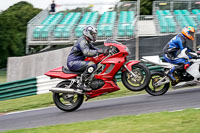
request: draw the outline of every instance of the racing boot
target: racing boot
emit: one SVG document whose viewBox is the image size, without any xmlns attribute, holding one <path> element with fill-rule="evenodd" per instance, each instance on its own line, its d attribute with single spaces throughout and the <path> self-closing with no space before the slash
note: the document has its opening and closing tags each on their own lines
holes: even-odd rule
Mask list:
<svg viewBox="0 0 200 133">
<path fill-rule="evenodd" d="M 177 66 L 175 66 L 172 68 L 171 69 L 169 73 L 168 74 L 168 75 L 173 82 L 176 82 L 176 79 L 173 75 L 174 72 L 178 70 L 181 71 L 185 70 L 191 65 L 189 64 L 181 64 Z"/>
<path fill-rule="evenodd" d="M 78 88 L 81 90 L 85 91 L 83 92 L 90 91 L 91 91 L 91 89 L 86 87 L 85 84 L 85 80 L 91 75 L 89 74 L 84 72 L 81 76 L 80 82 L 81 82 Z"/>
<path fill-rule="evenodd" d="M 176 82 L 176 80 L 174 76 L 173 77 L 174 70 L 175 72 L 175 67 L 172 67 L 169 72 L 168 75 L 172 81 L 172 82 Z"/>
<path fill-rule="evenodd" d="M 81 83 L 79 87 L 79 89 L 83 90 L 84 91 L 91 91 L 91 88 L 89 88 L 85 86 L 85 82 L 89 76 L 93 73 L 96 68 L 96 64 L 92 63 L 94 62 L 90 62 L 88 63 L 89 67 L 88 65 L 87 67 L 81 76 Z"/>
</svg>

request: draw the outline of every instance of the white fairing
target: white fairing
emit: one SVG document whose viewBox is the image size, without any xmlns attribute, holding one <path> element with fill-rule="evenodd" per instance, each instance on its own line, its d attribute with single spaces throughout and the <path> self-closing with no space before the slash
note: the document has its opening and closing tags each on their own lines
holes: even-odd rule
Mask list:
<svg viewBox="0 0 200 133">
<path fill-rule="evenodd" d="M 142 57 L 142 61 L 144 61 L 148 63 L 154 64 L 164 68 L 172 68 L 172 67 L 177 65 L 174 64 L 163 62 L 162 61 L 158 55 L 154 56 L 144 56 Z M 186 68 L 187 73 L 188 73 L 194 77 L 194 81 L 195 79 L 196 81 L 200 79 L 200 74 L 199 70 L 200 64 L 200 59 L 190 59 L 187 61 L 192 62 L 194 63 L 187 69 Z M 183 51 L 182 49 L 183 53 L 182 51 L 182 56 L 179 56 L 183 58 L 184 56 L 183 52 L 184 54 L 186 50 Z"/>
<path fill-rule="evenodd" d="M 163 61 L 159 59 L 161 58 L 157 55 L 154 56 L 145 56 L 141 57 L 144 58 L 142 60 L 146 62 L 152 63 L 153 64 L 158 65 L 165 68 L 172 68 L 172 67 L 177 65 L 165 62 L 161 62 Z"/>
<path fill-rule="evenodd" d="M 198 60 L 193 60 L 194 62 L 186 71 L 194 77 L 194 80 L 198 80 L 196 79 L 200 78 L 199 66 L 200 64 L 200 59 L 196 59 Z"/>
<path fill-rule="evenodd" d="M 181 52 L 177 57 L 178 58 L 190 59 L 189 58 L 187 54 L 186 55 L 187 48 L 184 48 Z"/>
</svg>

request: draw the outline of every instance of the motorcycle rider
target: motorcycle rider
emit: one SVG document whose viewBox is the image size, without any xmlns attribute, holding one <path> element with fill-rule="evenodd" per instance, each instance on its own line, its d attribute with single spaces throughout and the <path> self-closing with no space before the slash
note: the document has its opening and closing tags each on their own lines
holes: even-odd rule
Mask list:
<svg viewBox="0 0 200 133">
<path fill-rule="evenodd" d="M 108 54 L 108 52 L 107 50 L 99 49 L 93 46 L 92 42 L 95 42 L 96 40 L 97 33 L 98 33 L 96 28 L 94 26 L 88 25 L 83 30 L 83 36 L 80 37 L 74 45 L 73 48 L 72 48 L 67 60 L 67 66 L 70 71 L 75 71 L 80 72 L 84 71 L 82 75 L 81 76 L 81 83 L 79 87 L 79 89 L 81 89 L 87 91 L 87 90 L 84 86 L 84 82 L 96 68 L 97 67 L 95 63 L 91 61 L 84 61 L 86 57 L 93 57 L 98 55 L 99 54 Z"/>
<path fill-rule="evenodd" d="M 174 72 L 179 69 L 183 70 L 184 68 L 185 70 L 192 64 L 186 60 L 188 59 L 183 58 L 179 58 L 177 57 L 180 51 L 184 49 L 184 48 L 188 48 L 187 49 L 186 53 L 190 60 L 198 57 L 194 55 L 189 53 L 190 52 L 194 52 L 193 50 L 189 49 L 189 48 L 186 44 L 187 40 L 194 40 L 194 35 L 195 31 L 194 27 L 190 26 L 188 26 L 183 28 L 181 34 L 179 34 L 174 37 L 167 43 L 163 49 L 164 53 L 164 59 L 168 62 L 174 64 L 178 64 L 178 66 L 172 67 L 169 72 L 168 75 L 174 83 L 174 81 L 176 81 L 175 77 L 173 75 Z"/>
</svg>

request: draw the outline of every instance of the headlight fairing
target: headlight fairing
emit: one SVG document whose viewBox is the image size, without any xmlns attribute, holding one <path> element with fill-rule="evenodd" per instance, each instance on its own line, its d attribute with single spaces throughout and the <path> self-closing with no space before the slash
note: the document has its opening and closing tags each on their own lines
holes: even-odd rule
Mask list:
<svg viewBox="0 0 200 133">
<path fill-rule="evenodd" d="M 128 47 L 125 48 L 125 49 L 128 53 L 130 56 L 131 53 Z"/>
</svg>

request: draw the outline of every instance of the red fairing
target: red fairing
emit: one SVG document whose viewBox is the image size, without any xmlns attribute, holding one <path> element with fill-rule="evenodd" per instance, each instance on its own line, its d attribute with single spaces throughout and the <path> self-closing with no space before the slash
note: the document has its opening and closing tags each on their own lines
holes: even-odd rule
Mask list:
<svg viewBox="0 0 200 133">
<path fill-rule="evenodd" d="M 45 75 L 46 75 L 53 78 L 54 78 L 69 79 L 74 78 L 78 75 L 76 74 L 67 74 L 63 72 L 62 71 L 62 67 L 58 67 L 58 68 L 53 69 L 45 73 Z"/>
<path fill-rule="evenodd" d="M 88 94 L 89 98 L 93 98 L 101 95 L 105 93 L 108 93 L 113 92 L 121 89 L 112 81 L 105 81 L 105 82 L 104 86 L 100 89 L 94 90 L 91 91 L 86 93 L 87 96 Z"/>
<path fill-rule="evenodd" d="M 132 66 L 140 62 L 141 61 L 133 60 L 131 61 L 129 61 L 126 65 L 129 70 L 132 71 Z"/>
<path fill-rule="evenodd" d="M 120 55 L 123 57 L 119 57 L 119 55 L 115 54 L 117 55 L 114 55 L 107 59 L 101 62 L 101 64 L 104 64 L 105 66 L 104 70 L 101 73 L 97 75 L 95 75 L 95 78 L 98 79 L 107 80 L 105 81 L 113 80 L 113 79 L 115 75 L 123 65 L 125 61 L 125 57 L 124 59 L 123 55 Z M 110 69 L 112 70 L 109 70 Z"/>
<path fill-rule="evenodd" d="M 121 54 L 125 54 L 127 57 L 128 53 L 125 49 L 127 48 L 127 46 L 113 43 L 104 43 L 105 46 L 114 46 L 118 48 Z"/>
<path fill-rule="evenodd" d="M 104 45 L 109 47 L 109 50 L 113 50 L 111 49 L 116 48 L 118 49 L 118 52 L 117 52 L 112 55 L 108 57 L 102 54 L 101 54 L 96 57 L 88 57 L 84 60 L 87 61 L 92 61 L 96 64 L 101 63 L 99 64 L 103 64 L 103 69 L 101 72 L 94 76 L 94 77 L 97 81 L 98 79 L 103 80 L 104 84 L 101 88 L 87 92 L 86 94 L 88 98 L 93 98 L 100 95 L 116 91 L 120 89 L 114 82 L 114 78 L 116 74 L 123 66 L 126 62 L 126 57 L 128 54 L 127 48 L 125 45 L 116 43 L 111 43 L 107 42 L 109 43 L 104 43 Z M 74 78 L 78 75 L 76 74 L 66 74 L 62 72 L 62 67 L 60 67 L 55 69 L 48 71 L 50 72 L 45 73 L 45 75 L 55 78 L 68 79 Z M 131 61 L 126 64 L 126 65 L 130 71 L 131 70 L 131 66 L 137 63 L 139 63 L 139 61 Z M 104 58 L 107 57 L 106 59 Z"/>
<path fill-rule="evenodd" d="M 85 61 L 92 61 L 96 64 L 105 58 L 106 57 L 102 54 L 98 55 L 100 56 L 94 57 L 89 57 L 85 58 Z"/>
</svg>

